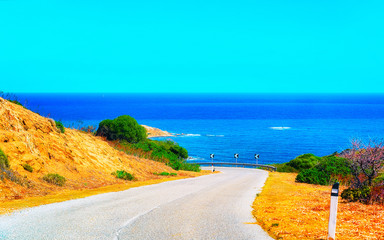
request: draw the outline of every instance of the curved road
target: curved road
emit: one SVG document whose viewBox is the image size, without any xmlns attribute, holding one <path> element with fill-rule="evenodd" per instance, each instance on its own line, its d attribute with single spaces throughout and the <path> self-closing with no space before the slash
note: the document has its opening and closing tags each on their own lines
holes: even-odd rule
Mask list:
<svg viewBox="0 0 384 240">
<path fill-rule="evenodd" d="M 168 239 L 271 239 L 257 224 L 248 224 L 255 222 L 251 214 L 251 206 L 257 193 L 260 192 L 268 175 L 267 171 L 239 168 L 216 168 L 223 173 L 173 181 L 130 189 L 125 191 L 102 194 L 90 197 L 42 206 L 23 210 L 7 216 L 0 216 L 0 239 L 82 239 L 115 239 L 120 240 L 131 239 L 152 239 L 157 240 Z"/>
</svg>

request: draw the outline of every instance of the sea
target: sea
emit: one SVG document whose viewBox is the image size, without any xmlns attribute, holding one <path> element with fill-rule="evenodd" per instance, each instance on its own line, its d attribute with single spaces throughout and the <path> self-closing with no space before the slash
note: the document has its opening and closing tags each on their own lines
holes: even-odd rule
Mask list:
<svg viewBox="0 0 384 240">
<path fill-rule="evenodd" d="M 98 126 L 99 122 L 105 119 L 113 119 L 121 115 L 129 115 L 136 119 L 139 123 L 162 129 L 177 135 L 172 137 L 160 137 L 155 140 L 172 140 L 189 151 L 189 162 L 211 161 L 210 154 L 214 154 L 214 161 L 221 162 L 238 162 L 266 164 L 287 162 L 299 155 L 307 153 L 312 153 L 318 156 L 323 156 L 342 151 L 350 146 L 351 140 L 356 139 L 366 140 L 370 138 L 379 139 L 384 138 L 384 94 L 256 94 L 210 93 L 199 94 L 185 93 L 157 94 L 110 93 L 106 94 L 100 93 L 55 93 L 33 94 L 23 93 L 17 95 L 20 102 L 41 115 L 62 121 L 66 127 L 75 128 L 90 126 Z M 233 154 L 238 154 L 239 158 L 235 159 Z M 259 159 L 255 159 L 255 154 L 259 154 Z"/>
</svg>

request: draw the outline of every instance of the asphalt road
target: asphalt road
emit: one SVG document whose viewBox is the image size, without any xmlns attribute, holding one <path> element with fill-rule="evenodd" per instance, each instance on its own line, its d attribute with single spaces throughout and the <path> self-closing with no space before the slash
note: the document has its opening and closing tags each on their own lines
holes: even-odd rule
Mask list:
<svg viewBox="0 0 384 240">
<path fill-rule="evenodd" d="M 116 239 L 120 240 L 131 239 L 149 239 L 154 240 L 173 239 L 272 239 L 256 224 L 254 219 L 251 214 L 251 206 L 257 193 L 260 192 L 268 175 L 267 171 L 239 168 L 216 168 L 223 173 L 187 179 L 172 181 L 159 184 L 135 188 L 120 192 L 102 194 L 90 197 L 58 203 L 27 209 L 5 216 L 0 216 L 0 239 L 82 239 Z"/>
</svg>

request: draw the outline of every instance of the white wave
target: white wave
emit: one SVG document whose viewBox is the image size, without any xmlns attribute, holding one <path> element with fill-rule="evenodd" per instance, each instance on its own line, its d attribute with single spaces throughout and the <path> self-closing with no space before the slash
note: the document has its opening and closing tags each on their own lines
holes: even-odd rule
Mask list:
<svg viewBox="0 0 384 240">
<path fill-rule="evenodd" d="M 190 161 L 198 161 L 205 160 L 205 158 L 197 157 L 190 156 L 186 159 Z"/>
<path fill-rule="evenodd" d="M 270 129 L 275 130 L 284 130 L 291 129 L 291 127 L 270 127 Z"/>
<path fill-rule="evenodd" d="M 204 136 L 211 137 L 224 137 L 224 135 L 215 135 L 207 134 Z"/>
<path fill-rule="evenodd" d="M 201 134 L 185 134 L 182 136 L 192 137 L 201 136 Z"/>
<path fill-rule="evenodd" d="M 174 136 L 183 137 L 197 137 L 202 135 L 200 134 L 188 134 L 183 133 L 179 134 L 174 134 Z"/>
</svg>

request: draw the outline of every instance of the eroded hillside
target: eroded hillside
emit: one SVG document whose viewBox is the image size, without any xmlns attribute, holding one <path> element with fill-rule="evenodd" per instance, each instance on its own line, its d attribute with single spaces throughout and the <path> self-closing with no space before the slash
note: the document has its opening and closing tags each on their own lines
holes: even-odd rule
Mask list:
<svg viewBox="0 0 384 240">
<path fill-rule="evenodd" d="M 53 120 L 41 116 L 23 107 L 0 98 L 0 148 L 8 156 L 10 168 L 20 180 L 21 185 L 9 180 L 0 181 L 0 200 L 23 198 L 29 196 L 44 195 L 65 189 L 74 189 L 93 188 L 123 182 L 124 180 L 116 179 L 111 173 L 117 170 L 124 170 L 133 174 L 138 181 L 158 178 L 153 172 L 176 172 L 172 169 L 161 163 L 128 155 L 115 149 L 100 137 L 96 137 L 91 134 L 76 130 L 66 128 L 63 134 L 57 128 Z M 44 175 L 50 173 L 56 173 L 65 177 L 67 181 L 62 188 L 48 183 L 42 179 Z M 33 173 L 23 169 L 26 163 L 33 168 Z"/>
</svg>

